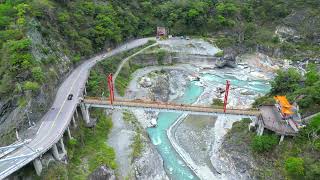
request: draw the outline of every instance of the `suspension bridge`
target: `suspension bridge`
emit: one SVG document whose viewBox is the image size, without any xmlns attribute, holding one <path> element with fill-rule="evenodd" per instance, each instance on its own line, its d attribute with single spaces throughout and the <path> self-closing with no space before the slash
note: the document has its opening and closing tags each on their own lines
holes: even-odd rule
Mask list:
<svg viewBox="0 0 320 180">
<path fill-rule="evenodd" d="M 98 97 L 85 97 L 81 101 L 85 104 L 91 107 L 109 108 L 122 109 L 142 109 L 151 111 L 174 112 L 183 112 L 193 114 L 212 115 L 223 114 L 244 115 L 253 116 L 257 116 L 261 113 L 256 109 L 227 109 L 225 112 L 223 107 L 219 108 L 215 108 L 208 106 L 195 105 L 183 104 L 179 104 L 171 102 L 164 102 L 154 101 L 143 99 L 133 99 L 133 100 L 121 98 L 114 99 L 111 101 L 106 98 Z"/>
</svg>

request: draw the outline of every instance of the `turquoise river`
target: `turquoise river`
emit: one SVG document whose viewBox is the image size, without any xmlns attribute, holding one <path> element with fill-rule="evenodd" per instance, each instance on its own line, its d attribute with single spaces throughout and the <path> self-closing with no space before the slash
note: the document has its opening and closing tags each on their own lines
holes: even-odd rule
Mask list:
<svg viewBox="0 0 320 180">
<path fill-rule="evenodd" d="M 147 131 L 153 143 L 162 157 L 164 162 L 164 166 L 167 173 L 170 179 L 199 179 L 186 164 L 175 150 L 168 139 L 166 131 L 182 114 L 180 113 L 164 113 L 159 113 L 158 120 L 157 119 L 158 124 L 156 128 L 148 128 Z M 240 86 L 258 93 L 267 93 L 270 89 L 269 84 L 265 81 L 249 81 L 240 80 L 231 75 L 223 75 L 219 76 L 211 74 L 202 74 L 203 80 L 210 83 L 214 83 L 225 84 L 226 79 L 231 80 L 231 85 L 240 87 Z M 193 81 L 188 84 L 183 96 L 173 101 L 180 103 L 192 104 L 196 101 L 203 91 L 203 87 L 197 85 Z"/>
</svg>

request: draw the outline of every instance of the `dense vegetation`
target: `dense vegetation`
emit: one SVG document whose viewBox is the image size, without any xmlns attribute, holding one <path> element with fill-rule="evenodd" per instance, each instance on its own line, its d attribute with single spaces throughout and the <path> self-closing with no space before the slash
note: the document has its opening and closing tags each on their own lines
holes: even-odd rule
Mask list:
<svg viewBox="0 0 320 180">
<path fill-rule="evenodd" d="M 106 59 L 100 62 L 96 65 L 94 67 L 90 72 L 90 74 L 87 87 L 89 92 L 88 93 L 89 96 L 101 96 L 108 97 L 109 93 L 106 76 L 110 73 L 115 73 L 122 60 L 132 55 L 146 47 L 155 43 L 154 41 L 150 41 L 144 45 L 125 52 L 119 54 Z M 115 87 L 118 93 L 123 96 L 128 85 L 131 79 L 131 73 L 133 73 L 136 69 L 140 68 L 140 66 L 134 65 L 129 65 L 129 61 L 125 63 L 120 72 L 117 78 L 116 77 Z"/>
<path fill-rule="evenodd" d="M 7 105 L 9 113 L 18 107 L 25 108 L 33 99 L 45 97 L 49 103 L 59 83 L 68 72 L 82 60 L 94 54 L 113 47 L 122 42 L 133 38 L 147 36 L 154 36 L 156 26 L 164 26 L 169 28 L 171 35 L 192 35 L 206 37 L 221 47 L 232 47 L 239 52 L 261 50 L 267 54 L 290 58 L 299 60 L 318 57 L 319 47 L 317 43 L 319 42 L 320 17 L 318 13 L 320 8 L 320 1 L 316 0 L 280 0 L 276 1 L 270 0 L 259 1 L 255 0 L 242 1 L 238 0 L 146 0 L 120 1 L 112 0 L 107 2 L 102 0 L 92 1 L 78 0 L 74 1 L 68 0 L 3 0 L 0 4 L 0 102 Z M 278 25 L 284 25 L 292 28 L 296 31 L 289 38 L 281 39 L 279 35 L 275 33 Z M 33 110 L 34 114 L 40 113 L 36 118 L 40 117 L 51 104 L 43 101 L 33 101 L 32 107 L 40 107 Z M 119 93 L 124 94 L 126 82 L 119 86 Z M 17 124 L 11 124 L 9 136 L 13 136 L 14 129 Z M 158 59 L 161 61 L 161 52 Z M 118 81 L 125 80 L 120 77 Z M 113 68 L 114 64 L 109 64 Z"/>
<path fill-rule="evenodd" d="M 318 40 L 319 18 L 318 12 L 320 5 L 319 0 L 294 0 L 290 1 L 282 0 L 275 1 L 271 0 L 260 1 L 252 0 L 247 1 L 231 0 L 212 1 L 206 0 L 200 0 L 158 1 L 154 0 L 132 1 L 99 1 L 91 2 L 83 0 L 72 1 L 68 0 L 5 0 L 0 5 L 0 61 L 1 65 L 0 72 L 1 77 L 0 90 L 0 96 L 27 91 L 37 92 L 44 82 L 44 78 L 51 74 L 54 78 L 53 69 L 49 70 L 57 62 L 58 54 L 53 52 L 61 51 L 71 59 L 73 64 L 85 57 L 133 37 L 154 35 L 156 25 L 162 25 L 170 28 L 170 33 L 175 35 L 186 34 L 203 35 L 201 36 L 216 35 L 218 31 L 221 36 L 217 36 L 217 43 L 222 46 L 227 46 L 237 44 L 253 48 L 258 44 L 268 47 L 280 48 L 293 56 L 302 51 L 307 56 L 312 56 L 319 48 L 316 44 Z M 287 24 L 297 29 L 303 39 L 296 42 L 280 42 L 278 38 L 274 33 L 276 25 L 282 23 Z M 290 19 L 285 19 L 290 13 L 304 11 L 302 16 L 308 19 L 297 27 Z M 46 41 L 46 43 L 37 43 L 33 35 L 36 29 Z M 45 55 L 41 58 L 35 56 L 35 49 Z M 310 16 L 316 21 L 309 21 Z"/>
<path fill-rule="evenodd" d="M 279 138 L 270 132 L 266 131 L 263 136 L 256 136 L 256 132 L 248 131 L 248 125 L 251 121 L 247 119 L 234 123 L 233 127 L 226 137 L 225 143 L 229 150 L 229 154 L 233 154 L 240 159 L 245 158 L 249 160 L 252 155 L 255 165 L 253 175 L 258 179 L 300 179 L 313 180 L 317 179 L 320 175 L 320 115 L 311 120 L 310 124 L 309 124 L 299 132 L 298 136 L 294 137 L 286 137 L 282 143 L 278 146 Z"/>
<path fill-rule="evenodd" d="M 106 144 L 106 140 L 111 130 L 112 126 L 112 122 L 111 117 L 105 115 L 105 111 L 96 109 L 91 112 L 92 117 L 97 118 L 97 124 L 93 128 L 89 128 L 85 127 L 82 120 L 77 122 L 80 122 L 80 129 L 75 132 L 74 137 L 75 139 L 69 141 L 67 146 L 69 162 L 67 166 L 68 170 L 68 177 L 71 179 L 86 179 L 88 175 L 101 165 L 105 165 L 113 169 L 117 167 L 115 160 L 115 153 L 112 147 Z M 87 168 L 83 168 L 84 165 Z M 86 162 L 87 164 L 83 163 Z"/>
<path fill-rule="evenodd" d="M 317 58 L 319 53 L 320 5 L 320 0 L 262 0 L 249 0 L 245 1 L 237 0 L 127 0 L 123 1 L 115 0 L 106 1 L 102 0 L 91 1 L 81 0 L 1 0 L 0 8 L 0 102 L 14 99 L 13 106 L 24 106 L 28 104 L 26 98 L 32 99 L 41 92 L 47 93 L 47 85 L 56 86 L 52 81 L 59 79 L 82 60 L 94 54 L 113 47 L 122 42 L 133 38 L 154 35 L 156 26 L 167 26 L 173 35 L 194 35 L 211 37 L 221 48 L 232 47 L 246 51 L 261 49 L 271 52 L 283 52 L 278 56 L 298 60 L 309 58 Z M 260 99 L 257 103 L 270 101 L 271 96 L 277 94 L 286 94 L 291 101 L 295 99 L 306 114 L 320 108 L 320 78 L 315 67 L 310 65 L 307 74 L 303 77 L 293 70 L 279 71 L 278 75 L 272 84 L 272 90 L 269 95 Z M 129 55 L 125 53 L 102 63 L 102 69 L 92 71 L 89 82 L 89 91 L 93 95 L 107 94 L 106 81 L 104 75 L 115 70 L 121 59 Z M 304 163 L 299 159 L 287 159 L 286 171 L 289 175 L 291 171 L 303 172 L 297 166 L 304 166 L 304 175 L 310 179 L 319 173 L 319 163 L 314 161 L 318 158 L 312 154 L 311 158 L 303 158 Z M 288 147 L 291 156 L 300 155 L 306 152 L 313 152 L 316 148 L 310 140 L 300 146 L 295 146 L 296 139 L 284 144 L 283 147 Z M 298 38 L 280 39 L 279 35 L 275 34 L 276 28 L 279 24 L 293 27 Z M 120 85 L 118 90 L 122 95 L 128 82 L 125 72 L 119 76 Z M 100 158 L 114 167 L 111 159 Z M 70 146 L 81 147 L 82 143 L 74 142 Z M 78 163 L 80 154 L 75 154 L 73 159 Z M 127 73 L 132 72 L 136 67 L 127 67 Z M 97 151 L 96 146 L 90 146 L 93 139 L 88 142 L 88 146 Z M 90 162 L 99 161 L 94 157 Z M 85 132 L 92 136 L 93 132 Z M 139 137 L 135 138 L 139 145 Z M 320 142 L 313 140 L 316 145 Z M 161 61 L 161 54 L 157 60 Z M 101 146 L 101 141 L 96 141 Z M 84 149 L 78 153 L 84 153 Z M 100 132 L 98 126 L 96 131 Z"/>
<path fill-rule="evenodd" d="M 274 104 L 273 95 L 286 95 L 291 102 L 297 102 L 301 109 L 301 113 L 305 115 L 312 114 L 310 113 L 318 112 L 320 108 L 320 74 L 318 70 L 316 64 L 308 64 L 306 75 L 303 76 L 295 69 L 292 68 L 287 70 L 279 70 L 275 78 L 271 83 L 272 88 L 270 93 L 263 97 L 262 97 L 255 102 L 255 106 L 262 104 Z"/>
</svg>

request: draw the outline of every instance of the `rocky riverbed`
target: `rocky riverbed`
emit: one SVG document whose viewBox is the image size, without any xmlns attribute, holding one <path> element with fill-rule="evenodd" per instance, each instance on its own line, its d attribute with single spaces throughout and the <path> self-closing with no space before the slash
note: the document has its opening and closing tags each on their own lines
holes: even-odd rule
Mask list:
<svg viewBox="0 0 320 180">
<path fill-rule="evenodd" d="M 231 80 L 231 89 L 227 108 L 246 108 L 250 107 L 255 98 L 269 91 L 269 86 L 267 81 L 271 79 L 275 70 L 279 68 L 274 61 L 262 54 L 253 54 L 235 58 L 238 66 L 234 68 L 215 68 L 215 60 L 204 60 L 199 63 L 198 58 L 193 59 L 188 58 L 187 63 L 181 63 L 170 66 L 152 66 L 143 68 L 138 70 L 132 74 L 132 79 L 126 93 L 126 97 L 132 99 L 144 99 L 162 101 L 172 101 L 182 96 L 188 84 L 198 78 L 197 86 L 202 87 L 204 90 L 198 99 L 197 104 L 207 105 L 211 105 L 214 99 L 218 99 L 223 100 L 225 84 L 226 79 Z M 233 179 L 249 177 L 245 172 L 236 170 L 231 172 L 232 162 L 224 160 L 224 156 L 220 152 L 226 152 L 220 149 L 223 142 L 224 136 L 232 126 L 233 122 L 237 121 L 243 118 L 239 116 L 225 116 L 213 117 L 205 116 L 191 115 L 186 118 L 181 118 L 171 132 L 174 136 L 170 139 L 178 144 L 180 150 L 179 154 L 186 157 L 184 160 L 189 161 L 187 164 L 199 174 L 205 174 L 200 179 Z M 144 179 L 149 177 L 167 178 L 168 171 L 161 166 L 154 166 L 156 163 L 163 164 L 160 156 L 153 146 L 148 138 L 146 138 L 146 147 L 141 157 L 134 162 L 133 168 L 138 179 Z M 179 44 L 178 48 L 169 46 L 166 42 L 161 46 L 168 50 L 172 49 L 176 53 L 181 50 L 182 54 L 178 54 L 179 62 L 183 62 L 183 58 L 190 55 L 185 53 L 191 52 L 191 56 L 206 56 L 211 53 L 217 52 L 217 50 L 206 50 L 214 47 L 207 44 L 203 45 L 190 46 L 185 42 L 181 44 L 174 42 L 174 45 Z M 133 112 L 143 128 L 150 127 L 152 121 L 158 117 L 158 113 L 141 110 L 134 110 Z M 126 146 L 130 152 L 129 146 L 134 133 L 122 133 L 122 136 L 128 136 L 120 140 L 127 142 Z M 123 173 L 128 170 L 129 163 L 119 157 L 119 163 L 122 164 Z M 115 145 L 116 154 L 127 154 L 118 150 Z M 195 48 L 191 51 L 183 51 L 184 48 Z M 196 51 L 196 49 L 201 49 L 201 51 Z M 150 174 L 151 170 L 155 173 Z"/>
</svg>

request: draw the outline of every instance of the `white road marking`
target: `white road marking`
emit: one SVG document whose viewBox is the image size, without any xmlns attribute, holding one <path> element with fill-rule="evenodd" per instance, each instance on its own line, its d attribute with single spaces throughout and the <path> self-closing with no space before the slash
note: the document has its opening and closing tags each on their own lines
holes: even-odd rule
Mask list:
<svg viewBox="0 0 320 180">
<path fill-rule="evenodd" d="M 38 135 L 39 131 L 41 128 L 44 122 L 42 121 L 40 126 L 38 130 L 37 131 L 36 135 Z"/>
</svg>

